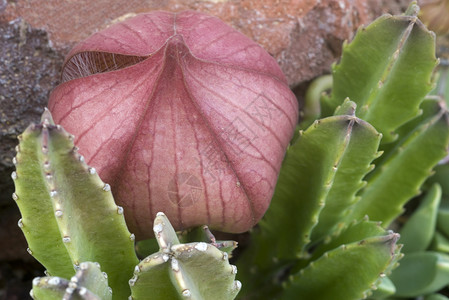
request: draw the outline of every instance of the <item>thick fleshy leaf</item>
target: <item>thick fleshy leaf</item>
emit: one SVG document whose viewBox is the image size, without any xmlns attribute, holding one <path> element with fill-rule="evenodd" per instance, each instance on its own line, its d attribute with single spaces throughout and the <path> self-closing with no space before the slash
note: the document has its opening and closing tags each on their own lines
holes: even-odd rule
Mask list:
<svg viewBox="0 0 449 300">
<path fill-rule="evenodd" d="M 74 274 L 73 267 L 85 261 L 95 261 L 101 264 L 104 272 L 108 274 L 110 287 L 114 290 L 114 299 L 122 299 L 130 294 L 127 280 L 132 276 L 134 267 L 138 262 L 134 249 L 134 235 L 128 231 L 123 214 L 123 209 L 115 204 L 109 186 L 102 181 L 94 169 L 86 165 L 83 157 L 79 155 L 73 143 L 73 137 L 60 126 L 54 124 L 50 113 L 47 109 L 43 114 L 41 124 L 31 125 L 21 136 L 16 159 L 17 170 L 14 174 L 16 188 L 15 197 L 23 217 L 19 224 L 25 234 L 31 252 L 48 270 L 50 275 L 68 279 Z"/>
<path fill-rule="evenodd" d="M 20 210 L 22 217 L 18 223 L 24 234 L 29 246 L 28 251 L 34 257 L 47 269 L 48 274 L 59 277 L 68 278 L 74 275 L 73 263 L 62 240 L 61 233 L 56 220 L 54 207 L 48 186 L 44 166 L 45 159 L 42 150 L 42 132 L 45 123 L 37 125 L 30 125 L 19 137 L 20 144 L 16 147 L 17 153 L 14 162 L 16 166 L 16 170 L 12 175 L 15 186 L 15 190 L 13 197 Z"/>
<path fill-rule="evenodd" d="M 429 250 L 446 253 L 449 253 L 449 239 L 443 234 L 436 230 L 431 244 L 429 248 Z"/>
<path fill-rule="evenodd" d="M 69 280 L 58 277 L 36 277 L 33 281 L 33 288 L 31 293 L 34 300 L 58 300 L 62 299 L 81 300 L 112 300 L 112 291 L 108 286 L 108 282 L 106 273 L 102 272 L 98 263 L 87 262 L 83 262 L 75 275 Z"/>
<path fill-rule="evenodd" d="M 391 151 L 386 152 L 386 156 L 380 163 L 376 161 L 376 168 L 367 179 L 367 184 L 360 194 L 361 199 L 355 204 L 354 209 L 348 220 L 359 219 L 368 214 L 371 220 L 382 221 L 384 226 L 388 226 L 402 211 L 405 203 L 418 194 L 422 183 L 428 178 L 436 164 L 447 155 L 449 140 L 448 111 L 437 102 L 432 103 L 428 102 L 429 105 L 434 106 L 433 113 L 428 117 L 420 120 L 414 129 L 404 136 L 400 133 L 401 138 Z M 423 115 L 427 115 L 425 110 Z"/>
<path fill-rule="evenodd" d="M 435 292 L 449 284 L 449 256 L 445 254 L 436 252 L 427 251 L 425 252 L 417 252 L 408 254 L 401 260 L 398 268 L 393 271 L 390 277 L 396 287 L 396 295 L 400 297 L 414 297 Z"/>
<path fill-rule="evenodd" d="M 342 103 L 347 96 L 358 105 L 358 116 L 373 125 L 384 136 L 382 143 L 392 142 L 396 137 L 395 130 L 400 126 L 418 115 L 419 105 L 426 94 L 432 90 L 432 76 L 433 70 L 437 63 L 435 56 L 435 35 L 426 29 L 417 16 L 419 9 L 414 1 L 405 15 L 399 15 L 395 16 L 387 15 L 382 16 L 366 27 L 361 28 L 352 42 L 344 45 L 341 62 L 333 67 L 333 84 L 332 97 L 326 100 L 325 104 L 335 108 Z"/>
<path fill-rule="evenodd" d="M 431 294 L 433 295 L 429 295 L 424 298 L 424 300 L 445 300 L 449 299 L 445 296 L 441 294 Z"/>
<path fill-rule="evenodd" d="M 407 221 L 401 229 L 400 233 L 401 237 L 399 242 L 404 245 L 402 249 L 402 253 L 409 253 L 426 250 L 430 244 L 435 233 L 437 218 L 437 213 L 441 198 L 441 186 L 437 184 L 434 184 L 413 214 Z"/>
<path fill-rule="evenodd" d="M 129 280 L 132 292 L 130 299 L 140 300 L 191 299 L 210 299 L 229 300 L 234 299 L 241 287 L 241 283 L 235 280 L 237 268 L 229 264 L 229 255 L 221 251 L 213 245 L 203 242 L 196 242 L 185 244 L 180 244 L 177 236 L 167 217 L 162 213 L 158 213 L 153 228 L 159 247 L 159 251 L 147 257 L 136 266 L 133 278 Z"/>
<path fill-rule="evenodd" d="M 360 241 L 341 246 L 326 253 L 318 259 L 309 264 L 308 266 L 292 277 L 290 282 L 286 285 L 285 290 L 280 299 L 345 299 L 349 300 L 364 299 L 371 293 L 371 289 L 377 285 L 380 279 L 396 261 L 398 254 L 398 249 L 396 242 L 398 238 L 398 234 L 394 233 L 381 236 L 370 237 Z"/>
<path fill-rule="evenodd" d="M 389 296 L 393 296 L 396 291 L 396 289 L 394 285 L 391 280 L 388 277 L 384 276 L 386 277 L 381 277 L 380 282 L 377 287 L 373 292 L 371 296 L 370 295 L 370 299 L 384 299 L 388 297 Z"/>
<path fill-rule="evenodd" d="M 317 121 L 305 131 L 301 135 L 294 145 L 289 148 L 279 177 L 279 181 L 268 213 L 261 223 L 263 242 L 279 258 L 293 259 L 299 256 L 307 256 L 304 251 L 312 236 L 313 242 L 318 242 L 337 231 L 342 219 L 356 199 L 355 194 L 364 185 L 361 181 L 364 175 L 371 170 L 370 162 L 377 156 L 377 149 L 381 136 L 372 126 L 353 115 L 338 115 Z M 261 245 L 257 244 L 258 252 L 263 253 Z"/>
<path fill-rule="evenodd" d="M 177 230 L 207 223 L 211 228 L 232 232 L 241 232 L 249 229 L 260 219 L 269 205 L 285 150 L 293 133 L 297 119 L 297 102 L 275 60 L 257 44 L 216 18 L 196 12 L 188 11 L 180 13 L 156 12 L 140 15 L 95 34 L 74 48 L 68 57 L 63 72 L 64 83 L 55 89 L 50 98 L 49 106 L 54 115 L 55 120 L 76 136 L 76 143 L 82 149 L 88 163 L 94 166 L 105 181 L 110 182 L 117 202 L 124 207 L 130 229 L 140 238 L 151 236 L 152 220 L 158 211 L 165 212 Z"/>
<path fill-rule="evenodd" d="M 268 298 L 277 292 L 276 284 L 293 262 L 299 258 L 309 257 L 310 242 L 316 244 L 327 238 L 340 232 L 345 226 L 343 218 L 356 200 L 356 193 L 363 186 L 362 177 L 372 169 L 370 163 L 378 155 L 377 150 L 381 136 L 371 125 L 352 115 L 337 115 L 317 121 L 305 131 L 301 133 L 295 144 L 288 149 L 270 209 L 260 223 L 260 230 L 254 231 L 250 247 L 239 259 L 238 264 L 240 277 L 245 284 L 242 293 L 253 299 L 259 299 L 262 295 Z M 338 111 L 342 113 L 354 113 L 354 104 L 349 101 Z"/>
</svg>

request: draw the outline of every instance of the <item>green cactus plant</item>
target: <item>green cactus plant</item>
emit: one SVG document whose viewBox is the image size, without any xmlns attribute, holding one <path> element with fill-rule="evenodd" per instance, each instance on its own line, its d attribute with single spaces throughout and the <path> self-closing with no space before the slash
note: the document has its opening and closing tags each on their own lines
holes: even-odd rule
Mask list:
<svg viewBox="0 0 449 300">
<path fill-rule="evenodd" d="M 290 298 L 296 294 L 296 299 L 357 299 L 371 297 L 378 299 L 401 295 L 401 291 L 397 292 L 393 281 L 388 278 L 401 256 L 395 246 L 383 253 L 391 253 L 376 262 L 384 268 L 373 270 L 371 276 L 365 265 L 359 271 L 356 260 L 374 256 L 363 252 L 368 250 L 354 245 L 385 239 L 387 228 L 404 210 L 404 205 L 424 189 L 423 184 L 439 161 L 446 156 L 449 143 L 448 111 L 439 99 L 423 100 L 433 87 L 432 74 L 436 64 L 434 37 L 417 18 L 418 8 L 414 2 L 404 16 L 383 16 L 359 31 L 352 42 L 344 46 L 342 60 L 334 67 L 331 97 L 318 92 L 308 92 L 307 95 L 320 95 L 321 119 L 299 134 L 287 152 L 270 209 L 253 234 L 248 257 L 243 256 L 242 263 L 238 265 L 244 284 L 257 275 L 256 279 L 245 285 L 242 292 L 250 299 Z M 424 250 L 431 242 L 435 220 L 435 208 L 438 204 L 438 191 L 432 190 L 423 208 L 416 213 L 415 219 L 425 219 L 430 222 L 420 229 L 421 240 L 413 240 Z M 354 228 L 365 216 L 374 221 L 381 221 L 375 233 Z M 336 254 L 354 243 L 350 250 L 361 252 L 352 256 L 352 264 L 345 265 Z M 348 277 L 352 284 L 348 289 L 336 287 L 332 283 Z M 339 266 L 347 266 L 334 274 L 333 258 Z M 421 66 L 416 72 L 408 72 L 411 64 Z M 348 127 L 339 126 L 336 120 L 344 118 Z M 311 88 L 319 87 L 324 92 L 329 86 L 312 84 Z M 403 232 L 413 231 L 415 220 Z M 411 243 L 405 247 L 412 250 L 415 246 Z M 293 281 L 289 283 L 284 279 L 291 276 Z M 357 284 L 359 278 L 365 278 L 362 284 Z M 246 269 L 248 259 L 251 267 Z M 368 275 L 375 279 L 367 280 Z"/>
<path fill-rule="evenodd" d="M 127 229 L 122 208 L 115 204 L 110 188 L 83 160 L 74 144 L 71 135 L 53 121 L 49 111 L 45 111 L 39 124 L 30 126 L 20 137 L 15 160 L 16 170 L 12 175 L 16 188 L 13 196 L 22 214 L 19 224 L 29 244 L 29 252 L 46 267 L 48 275 L 34 279 L 32 293 L 34 299 L 225 299 L 314 299 L 321 300 L 392 299 L 421 296 L 425 299 L 447 299 L 437 291 L 449 284 L 447 265 L 449 258 L 449 206 L 446 156 L 449 145 L 448 112 L 442 97 L 447 94 L 444 75 L 439 77 L 438 96 L 426 96 L 433 88 L 432 74 L 436 65 L 434 37 L 417 18 L 418 6 L 413 2 L 404 16 L 385 15 L 359 31 L 352 42 L 344 45 L 342 59 L 333 69 L 333 74 L 320 79 L 308 90 L 304 120 L 298 124 L 298 131 L 286 153 L 270 208 L 257 227 L 250 232 L 249 242 L 234 257 L 237 267 L 228 263 L 237 244 L 232 241 L 217 241 L 207 227 L 192 229 L 187 233 L 176 233 L 165 214 L 157 213 L 153 228 L 155 238 L 135 244 L 134 237 Z M 419 205 L 404 217 L 406 221 L 396 221 L 412 198 Z M 402 236 L 392 231 L 390 227 L 398 229 Z M 436 175 L 429 179 L 434 168 Z"/>
<path fill-rule="evenodd" d="M 127 283 L 138 260 L 134 252 L 134 237 L 127 229 L 123 214 L 123 209 L 115 204 L 108 184 L 103 183 L 93 168 L 88 167 L 72 142 L 73 138 L 59 126 L 55 125 L 48 110 L 43 113 L 41 124 L 31 126 L 21 135 L 16 158 L 16 170 L 13 174 L 16 187 L 15 197 L 22 214 L 19 225 L 28 241 L 30 252 L 46 267 L 49 274 L 65 278 L 71 277 L 81 262 L 90 261 L 98 262 L 107 274 L 116 299 L 127 297 L 130 293 Z"/>
<path fill-rule="evenodd" d="M 112 290 L 108 285 L 108 279 L 106 273 L 102 272 L 98 263 L 84 262 L 80 264 L 75 275 L 69 280 L 54 276 L 38 277 L 33 280 L 33 288 L 31 292 L 32 297 L 36 299 L 49 299 L 47 300 L 68 299 L 99 300 L 101 299 L 108 300 L 112 299 Z"/>
<path fill-rule="evenodd" d="M 173 228 L 164 213 L 158 213 L 153 227 L 159 247 L 159 251 L 147 257 L 136 266 L 134 275 L 130 282 L 132 293 L 132 299 L 176 299 L 179 294 L 185 298 L 198 299 L 234 299 L 241 287 L 240 281 L 236 281 L 237 268 L 229 264 L 227 252 L 221 251 L 213 245 L 202 242 L 197 242 L 185 244 L 181 244 Z M 167 281 L 173 284 L 167 288 Z"/>
<path fill-rule="evenodd" d="M 151 294 L 151 299 L 167 299 L 165 295 L 171 295 L 171 299 L 182 298 L 189 291 L 194 299 L 200 299 L 218 291 L 222 299 L 233 299 L 238 292 L 241 284 L 235 280 L 236 267 L 229 265 L 227 252 L 222 252 L 216 246 L 230 246 L 232 242 L 208 244 L 204 242 L 185 244 L 180 244 L 175 232 L 167 218 L 161 212 L 156 219 L 154 229 L 160 248 L 159 252 L 146 258 L 140 264 L 134 249 L 134 235 L 128 231 L 123 214 L 123 209 L 115 204 L 108 184 L 103 183 L 93 168 L 88 166 L 73 144 L 73 137 L 53 122 L 50 112 L 45 109 L 40 124 L 30 125 L 20 137 L 15 159 L 16 171 L 12 174 L 16 187 L 13 197 L 22 212 L 22 218 L 17 223 L 24 233 L 29 245 L 29 252 L 47 268 L 47 276 L 35 279 L 32 293 L 35 299 L 102 299 L 126 299 L 129 295 L 133 299 L 148 299 L 146 287 L 157 282 L 161 294 Z M 216 278 L 216 283 L 208 285 L 205 289 L 196 281 L 200 275 L 209 278 Z M 173 274 L 169 278 L 160 275 L 170 269 Z M 161 265 L 151 267 L 158 257 Z M 174 271 L 174 262 L 178 262 L 178 271 Z M 169 268 L 163 272 L 157 268 Z M 103 272 L 98 269 L 100 264 Z"/>
</svg>

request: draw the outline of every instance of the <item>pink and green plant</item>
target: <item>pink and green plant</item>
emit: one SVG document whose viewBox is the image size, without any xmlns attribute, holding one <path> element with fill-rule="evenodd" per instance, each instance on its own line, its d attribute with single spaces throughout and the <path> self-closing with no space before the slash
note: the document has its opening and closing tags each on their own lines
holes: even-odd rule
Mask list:
<svg viewBox="0 0 449 300">
<path fill-rule="evenodd" d="M 436 70 L 435 37 L 417 18 L 419 7 L 413 2 L 403 16 L 385 15 L 359 30 L 352 42 L 344 45 L 342 59 L 332 68 L 332 74 L 312 85 L 305 102 L 304 119 L 297 124 L 298 105 L 275 61 L 256 44 L 215 18 L 194 12 L 143 14 L 95 34 L 74 48 L 67 58 L 63 72 L 64 83 L 55 89 L 39 124 L 29 126 L 20 137 L 15 160 L 16 170 L 12 175 L 16 188 L 13 197 L 23 214 L 19 224 L 28 242 L 30 254 L 45 266 L 48 274 L 33 281 L 32 295 L 36 299 L 314 299 L 392 299 L 423 296 L 427 299 L 448 299 L 437 292 L 449 284 L 449 214 L 444 195 L 449 195 L 446 160 L 449 144 L 448 112 L 444 98 L 448 91 L 444 67 Z M 252 228 L 246 245 L 237 251 L 234 241 L 217 241 L 207 227 L 214 230 L 241 232 Z M 412 214 L 398 219 L 411 199 L 419 204 Z M 437 95 L 431 95 L 437 79 Z"/>
</svg>

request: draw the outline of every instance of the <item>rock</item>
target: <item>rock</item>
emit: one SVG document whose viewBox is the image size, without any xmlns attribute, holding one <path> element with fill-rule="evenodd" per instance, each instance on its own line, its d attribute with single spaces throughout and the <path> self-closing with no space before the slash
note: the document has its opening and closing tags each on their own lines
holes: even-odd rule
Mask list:
<svg viewBox="0 0 449 300">
<path fill-rule="evenodd" d="M 304 81 L 309 80 L 329 70 L 329 65 L 341 55 L 341 43 L 346 39 L 350 39 L 357 28 L 362 24 L 366 24 L 383 11 L 381 0 L 311 0 L 307 1 L 289 0 L 284 1 L 274 0 L 168 0 L 158 1 L 130 0 L 125 7 L 120 0 L 111 0 L 91 1 L 87 0 L 73 1 L 54 0 L 42 1 L 16 1 L 7 6 L 4 13 L 6 19 L 10 20 L 21 17 L 34 27 L 46 29 L 56 49 L 68 50 L 77 42 L 85 38 L 94 32 L 122 19 L 140 12 L 155 10 L 181 11 L 187 9 L 202 11 L 219 17 L 260 44 L 272 55 L 276 58 L 287 77 L 290 85 L 295 86 Z M 390 5 L 397 9 L 398 3 L 407 1 L 389 1 Z"/>
<path fill-rule="evenodd" d="M 13 189 L 13 185 L 10 175 L 13 170 L 12 158 L 16 155 L 14 149 L 17 144 L 17 136 L 32 122 L 37 122 L 48 100 L 49 91 L 58 83 L 63 59 L 63 55 L 51 49 L 46 33 L 42 30 L 33 29 L 22 20 L 17 19 L 8 23 L 0 21 L 0 90 L 0 134 L 1 138 L 0 149 L 0 207 L 12 203 L 11 196 Z"/>
</svg>

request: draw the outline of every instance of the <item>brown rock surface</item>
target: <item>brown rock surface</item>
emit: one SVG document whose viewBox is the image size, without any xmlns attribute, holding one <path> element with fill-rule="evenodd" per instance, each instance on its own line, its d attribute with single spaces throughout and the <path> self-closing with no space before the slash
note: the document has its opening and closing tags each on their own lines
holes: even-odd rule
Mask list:
<svg viewBox="0 0 449 300">
<path fill-rule="evenodd" d="M 13 169 L 12 159 L 15 154 L 14 149 L 17 143 L 17 136 L 28 126 L 30 122 L 37 121 L 47 103 L 49 91 L 57 84 L 63 57 L 50 48 L 46 33 L 41 30 L 33 29 L 20 20 L 15 20 L 9 23 L 0 21 L 0 166 L 0 240 L 5 241 L 7 246 L 0 249 L 0 260 L 10 260 L 30 256 L 25 252 L 26 244 L 22 234 L 16 224 L 20 216 L 19 212 L 11 198 L 14 187 L 10 176 Z"/>
<path fill-rule="evenodd" d="M 116 21 L 140 12 L 155 10 L 163 10 L 178 11 L 190 9 L 206 12 L 219 17 L 260 44 L 277 59 L 292 86 L 316 76 L 328 70 L 330 64 L 340 55 L 341 42 L 351 37 L 353 33 L 361 24 L 365 24 L 381 13 L 381 0 L 375 0 L 268 0 L 215 0 L 211 1 L 191 0 L 167 0 L 155 1 L 135 0 L 127 1 L 126 6 L 119 0 L 105 1 L 91 1 L 87 0 L 73 1 L 52 0 L 40 1 L 35 0 L 11 2 L 4 11 L 5 19 L 10 20 L 21 17 L 33 27 L 45 29 L 56 49 L 66 50 L 82 39 Z"/>
</svg>

